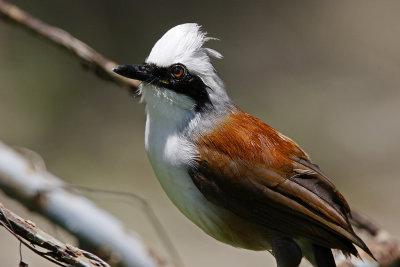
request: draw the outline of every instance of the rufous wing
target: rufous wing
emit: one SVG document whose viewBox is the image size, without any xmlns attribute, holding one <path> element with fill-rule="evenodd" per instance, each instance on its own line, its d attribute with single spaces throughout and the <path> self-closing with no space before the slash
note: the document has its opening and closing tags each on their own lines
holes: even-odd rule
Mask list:
<svg viewBox="0 0 400 267">
<path fill-rule="evenodd" d="M 212 132 L 199 137 L 197 141 L 197 146 L 199 153 L 196 166 L 190 170 L 190 174 L 195 184 L 207 199 L 217 205 L 227 208 L 238 216 L 256 224 L 293 237 L 304 237 L 317 244 L 327 247 L 340 249 L 346 254 L 357 254 L 354 244 L 371 254 L 365 244 L 354 232 L 349 222 L 350 210 L 346 200 L 333 184 L 317 166 L 311 163 L 308 156 L 291 140 L 256 118 L 239 110 L 231 112 L 229 116 Z"/>
</svg>

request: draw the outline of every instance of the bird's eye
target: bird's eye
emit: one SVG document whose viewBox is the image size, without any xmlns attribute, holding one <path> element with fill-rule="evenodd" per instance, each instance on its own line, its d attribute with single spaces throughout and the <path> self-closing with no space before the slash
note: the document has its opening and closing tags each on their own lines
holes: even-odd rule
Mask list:
<svg viewBox="0 0 400 267">
<path fill-rule="evenodd" d="M 176 65 L 171 68 L 171 73 L 174 78 L 178 78 L 178 79 L 183 77 L 185 73 L 185 70 L 183 66 L 179 65 Z"/>
</svg>

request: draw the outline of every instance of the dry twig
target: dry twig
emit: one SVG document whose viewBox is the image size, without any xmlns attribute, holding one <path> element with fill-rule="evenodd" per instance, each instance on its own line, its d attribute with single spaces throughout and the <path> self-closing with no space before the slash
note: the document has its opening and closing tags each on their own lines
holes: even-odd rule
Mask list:
<svg viewBox="0 0 400 267">
<path fill-rule="evenodd" d="M 23 148 L 13 149 L 0 141 L 0 189 L 9 196 L 17 200 L 28 208 L 37 212 L 68 231 L 90 250 L 103 258 L 111 258 L 122 266 L 149 267 L 161 266 L 166 264 L 143 244 L 138 235 L 131 231 L 127 231 L 119 220 L 107 212 L 99 208 L 92 202 L 67 186 L 65 182 L 48 172 L 41 157 L 34 152 Z"/>
<path fill-rule="evenodd" d="M 4 227 L 18 239 L 22 243 L 34 252 L 60 266 L 92 267 L 109 267 L 111 266 L 95 255 L 86 251 L 80 249 L 68 244 L 65 244 L 48 234 L 39 228 L 32 222 L 25 220 L 7 209 L 1 202 L 0 205 L 0 224 Z"/>
<path fill-rule="evenodd" d="M 377 260 L 380 266 L 395 267 L 400 265 L 400 243 L 392 237 L 388 232 L 381 228 L 368 218 L 358 212 L 353 210 L 352 213 L 353 216 L 352 223 L 355 227 L 357 231 L 362 231 L 364 236 L 364 240 Z M 360 256 L 365 261 L 352 257 L 354 258 L 345 259 L 341 255 L 336 258 L 339 267 L 369 266 L 377 266 L 375 262 L 363 251 L 359 249 Z"/>
<path fill-rule="evenodd" d="M 82 62 L 83 66 L 96 74 L 100 78 L 114 82 L 120 86 L 136 90 L 139 84 L 139 81 L 125 78 L 119 75 L 116 75 L 112 70 L 112 68 L 118 65 L 116 63 L 106 58 L 89 46 L 62 29 L 49 25 L 34 17 L 16 6 L 0 0 L 0 17 L 10 22 L 12 22 L 42 37 L 52 43 L 68 51 Z"/>
</svg>

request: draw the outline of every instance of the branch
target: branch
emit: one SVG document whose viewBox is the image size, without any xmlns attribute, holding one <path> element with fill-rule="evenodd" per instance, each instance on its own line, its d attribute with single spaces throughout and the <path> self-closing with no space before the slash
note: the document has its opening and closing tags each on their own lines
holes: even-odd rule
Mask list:
<svg viewBox="0 0 400 267">
<path fill-rule="evenodd" d="M 381 228 L 368 218 L 358 212 L 353 210 L 352 213 L 352 223 L 355 227 L 357 231 L 362 231 L 364 235 L 364 240 L 374 256 L 377 260 L 380 266 L 400 266 L 400 244 L 396 239 L 385 230 Z M 370 266 L 376 266 L 376 264 L 363 250 L 357 249 L 361 257 L 364 261 L 358 258 L 354 258 L 354 257 L 346 259 L 341 255 L 336 257 L 337 267 Z"/>
<path fill-rule="evenodd" d="M 110 214 L 100 209 L 93 203 L 68 187 L 64 182 L 47 171 L 41 157 L 34 152 L 26 149 L 14 149 L 0 142 L 0 189 L 29 208 L 41 214 L 56 224 L 62 227 L 78 238 L 81 243 L 87 244 L 91 251 L 113 258 L 123 266 L 130 266 L 153 267 L 165 264 L 156 257 L 141 241 L 136 233 L 129 233 L 124 227 L 121 222 Z"/>
<path fill-rule="evenodd" d="M 0 0 L 0 17 L 7 21 L 12 22 L 42 37 L 52 43 L 64 49 L 81 61 L 84 67 L 93 72 L 100 78 L 113 82 L 122 87 L 125 87 L 132 90 L 136 90 L 138 88 L 140 81 L 129 79 L 116 74 L 111 70 L 118 64 L 108 59 L 83 42 L 74 37 L 67 32 L 59 28 L 47 24 L 25 12 L 16 6 Z"/>
<path fill-rule="evenodd" d="M 61 266 L 92 267 L 109 267 L 111 266 L 95 255 L 75 247 L 71 245 L 65 244 L 48 234 L 39 228 L 32 222 L 23 219 L 6 208 L 0 202 L 0 224 L 16 237 L 17 239 L 34 252 L 43 257 Z M 43 248 L 39 251 L 38 247 Z"/>
</svg>

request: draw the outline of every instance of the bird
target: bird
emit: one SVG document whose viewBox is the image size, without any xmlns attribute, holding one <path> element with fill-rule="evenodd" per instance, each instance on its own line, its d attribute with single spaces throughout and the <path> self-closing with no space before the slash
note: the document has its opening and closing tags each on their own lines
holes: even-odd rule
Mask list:
<svg viewBox="0 0 400 267">
<path fill-rule="evenodd" d="M 145 148 L 151 165 L 163 189 L 173 203 L 185 216 L 206 233 L 217 240 L 235 247 L 258 251 L 269 251 L 275 258 L 278 267 L 297 267 L 304 256 L 313 266 L 322 267 L 336 266 L 331 249 L 339 250 L 346 256 L 358 256 L 357 246 L 373 257 L 366 244 L 354 231 L 351 224 L 351 210 L 345 199 L 333 183 L 296 143 L 259 119 L 240 109 L 229 97 L 223 81 L 211 62 L 212 58 L 221 59 L 222 55 L 215 50 L 205 47 L 205 43 L 213 39 L 197 23 L 184 23 L 169 29 L 154 45 L 144 63 L 120 65 L 112 69 L 116 74 L 140 81 L 139 92 L 146 105 Z"/>
</svg>

